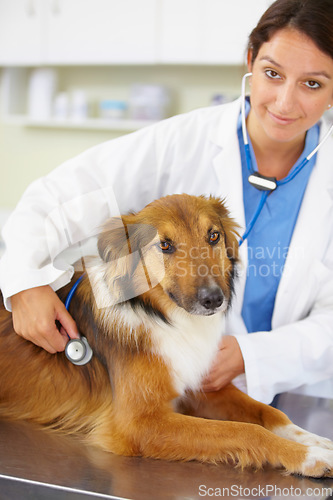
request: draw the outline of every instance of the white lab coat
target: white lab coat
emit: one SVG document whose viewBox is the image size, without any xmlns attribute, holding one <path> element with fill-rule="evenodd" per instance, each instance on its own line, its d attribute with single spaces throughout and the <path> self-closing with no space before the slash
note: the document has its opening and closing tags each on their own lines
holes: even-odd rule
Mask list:
<svg viewBox="0 0 333 500">
<path fill-rule="evenodd" d="M 98 232 L 98 227 L 107 217 L 138 209 L 154 199 L 167 194 L 180 193 L 215 195 L 225 198 L 231 214 L 244 229 L 244 212 L 242 196 L 242 176 L 238 140 L 236 130 L 240 104 L 239 100 L 227 105 L 203 109 L 177 116 L 123 137 L 101 144 L 66 162 L 47 176 L 33 183 L 27 190 L 4 229 L 3 234 L 7 249 L 0 263 L 0 283 L 7 307 L 10 308 L 10 296 L 24 289 L 49 283 L 56 290 L 69 281 L 74 271 L 65 261 L 54 263 L 54 257 L 67 247 Z M 272 331 L 248 334 L 241 317 L 242 299 L 244 291 L 247 247 L 243 244 L 240 251 L 243 265 L 236 288 L 236 295 L 232 311 L 227 317 L 225 333 L 236 335 L 245 361 L 246 377 L 239 377 L 236 383 L 256 399 L 269 403 L 276 393 L 295 390 L 308 394 L 333 398 L 333 139 L 331 136 L 320 151 L 307 188 L 292 239 L 286 265 L 277 294 L 272 321 Z M 323 124 L 322 132 L 328 128 Z"/>
</svg>

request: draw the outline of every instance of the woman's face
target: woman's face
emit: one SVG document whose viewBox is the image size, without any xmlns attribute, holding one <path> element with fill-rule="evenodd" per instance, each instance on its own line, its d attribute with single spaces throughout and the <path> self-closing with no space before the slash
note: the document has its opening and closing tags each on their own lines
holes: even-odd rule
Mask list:
<svg viewBox="0 0 333 500">
<path fill-rule="evenodd" d="M 333 59 L 324 53 L 315 45 L 311 39 L 298 31 L 291 29 L 282 29 L 274 34 L 270 40 L 262 45 L 253 64 L 251 62 L 251 52 L 248 56 L 249 69 L 253 73 L 251 86 L 251 127 L 261 134 L 265 134 L 267 138 L 280 142 L 296 141 L 304 138 L 305 132 L 314 125 L 333 102 Z"/>
</svg>

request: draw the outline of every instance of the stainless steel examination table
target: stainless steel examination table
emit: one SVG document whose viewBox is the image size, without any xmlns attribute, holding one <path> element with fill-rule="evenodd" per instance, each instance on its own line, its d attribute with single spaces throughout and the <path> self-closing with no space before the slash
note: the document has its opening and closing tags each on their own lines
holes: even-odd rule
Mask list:
<svg viewBox="0 0 333 500">
<path fill-rule="evenodd" d="M 75 439 L 39 430 L 29 424 L 0 421 L 0 500 L 70 500 L 108 498 L 115 498 L 139 500 L 177 500 L 209 498 L 227 498 L 250 499 L 259 498 L 284 499 L 307 498 L 320 499 L 333 498 L 333 479 L 315 480 L 294 476 L 287 476 L 269 467 L 260 471 L 242 470 L 226 465 L 210 465 L 193 462 L 187 463 L 172 463 L 159 460 L 121 457 L 83 446 Z M 333 401 L 310 398 L 296 395 L 287 394 L 281 396 L 278 407 L 283 410 L 298 424 L 309 430 L 333 439 Z"/>
</svg>

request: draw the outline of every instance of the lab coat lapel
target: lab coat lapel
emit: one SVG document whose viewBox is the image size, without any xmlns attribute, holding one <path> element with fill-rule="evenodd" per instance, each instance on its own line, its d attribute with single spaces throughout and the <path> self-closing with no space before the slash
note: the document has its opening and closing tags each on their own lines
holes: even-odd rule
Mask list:
<svg viewBox="0 0 333 500">
<path fill-rule="evenodd" d="M 273 328 L 289 323 L 300 317 L 300 312 L 304 306 L 304 298 L 311 295 L 311 283 L 307 283 L 308 272 L 318 256 L 318 249 L 325 248 L 330 231 L 329 220 L 332 220 L 333 201 L 332 164 L 331 154 L 333 138 L 329 142 L 322 146 L 322 150 L 318 152 L 317 163 L 313 171 L 306 191 L 292 238 L 283 273 L 276 298 L 272 321 Z"/>
</svg>

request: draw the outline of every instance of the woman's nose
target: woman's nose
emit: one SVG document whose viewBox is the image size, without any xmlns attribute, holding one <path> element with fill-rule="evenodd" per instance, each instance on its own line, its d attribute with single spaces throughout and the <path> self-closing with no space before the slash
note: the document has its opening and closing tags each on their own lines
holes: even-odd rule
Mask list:
<svg viewBox="0 0 333 500">
<path fill-rule="evenodd" d="M 295 107 L 296 100 L 295 89 L 293 84 L 285 83 L 279 88 L 278 93 L 276 97 L 276 104 L 279 112 L 283 115 L 287 115 L 292 113 Z"/>
</svg>

